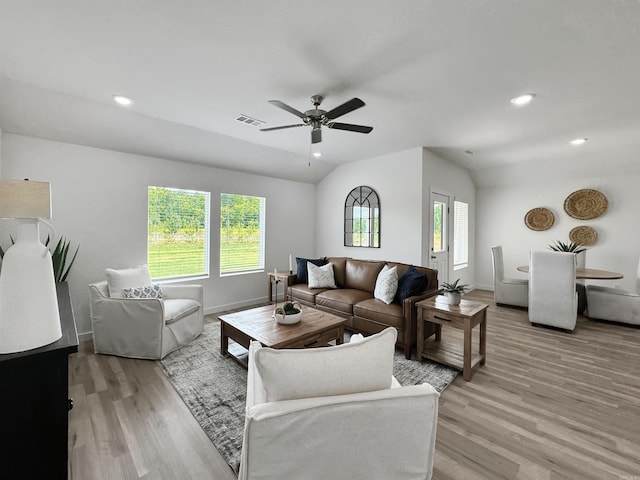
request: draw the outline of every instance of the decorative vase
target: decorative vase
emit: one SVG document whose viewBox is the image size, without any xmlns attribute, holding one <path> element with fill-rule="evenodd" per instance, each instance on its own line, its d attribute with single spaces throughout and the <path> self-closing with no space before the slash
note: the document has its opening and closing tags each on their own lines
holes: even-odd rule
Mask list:
<svg viewBox="0 0 640 480">
<path fill-rule="evenodd" d="M 450 305 L 459 305 L 461 300 L 461 293 L 457 292 L 445 292 L 445 297 L 447 298 L 449 306 Z"/>
</svg>

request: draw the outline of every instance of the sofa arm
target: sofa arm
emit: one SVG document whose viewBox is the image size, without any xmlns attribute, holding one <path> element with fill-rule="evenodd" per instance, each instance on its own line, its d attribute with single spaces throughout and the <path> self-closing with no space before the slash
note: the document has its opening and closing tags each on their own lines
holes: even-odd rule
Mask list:
<svg viewBox="0 0 640 480">
<path fill-rule="evenodd" d="M 164 297 L 168 299 L 189 299 L 197 301 L 204 309 L 203 298 L 203 286 L 196 284 L 165 284 L 161 286 Z"/>
<path fill-rule="evenodd" d="M 406 326 L 404 336 L 405 336 L 404 341 L 405 345 L 413 345 L 417 340 L 417 312 L 416 303 L 422 300 L 438 295 L 442 290 L 435 288 L 433 289 L 427 290 L 417 295 L 406 298 L 403 304 L 403 315 L 405 319 L 405 324 Z M 428 336 L 435 332 L 435 328 L 433 331 L 425 332 L 427 337 Z"/>
</svg>

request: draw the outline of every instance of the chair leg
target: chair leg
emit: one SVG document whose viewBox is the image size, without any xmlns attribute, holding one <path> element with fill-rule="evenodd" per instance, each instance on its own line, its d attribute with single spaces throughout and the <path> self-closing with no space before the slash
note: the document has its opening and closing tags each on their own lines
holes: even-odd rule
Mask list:
<svg viewBox="0 0 640 480">
<path fill-rule="evenodd" d="M 409 360 L 411 359 L 411 347 L 410 345 L 406 345 L 405 344 L 404 349 L 405 358 Z"/>
</svg>

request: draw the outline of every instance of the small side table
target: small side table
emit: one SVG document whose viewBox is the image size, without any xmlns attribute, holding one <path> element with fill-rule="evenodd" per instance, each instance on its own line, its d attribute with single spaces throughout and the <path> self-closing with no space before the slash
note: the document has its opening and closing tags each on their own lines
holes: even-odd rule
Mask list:
<svg viewBox="0 0 640 480">
<path fill-rule="evenodd" d="M 427 358 L 462 370 L 464 381 L 470 381 L 472 377 L 472 369 L 479 364 L 484 366 L 486 359 L 486 332 L 487 310 L 489 305 L 474 301 L 462 300 L 459 305 L 448 305 L 444 297 L 436 296 L 416 303 L 418 317 L 417 328 L 417 361 Z M 463 346 L 441 340 L 441 330 L 443 325 L 464 330 Z M 472 354 L 472 329 L 479 325 L 479 354 Z M 436 325 L 435 340 L 425 339 L 425 322 L 430 322 Z"/>
<path fill-rule="evenodd" d="M 273 272 L 268 272 L 268 279 L 269 283 L 268 288 L 268 302 L 273 304 L 273 286 L 276 281 L 284 285 L 284 297 L 286 300 L 286 290 L 288 286 L 293 285 L 296 277 L 296 273 L 280 272 L 277 273 Z"/>
</svg>

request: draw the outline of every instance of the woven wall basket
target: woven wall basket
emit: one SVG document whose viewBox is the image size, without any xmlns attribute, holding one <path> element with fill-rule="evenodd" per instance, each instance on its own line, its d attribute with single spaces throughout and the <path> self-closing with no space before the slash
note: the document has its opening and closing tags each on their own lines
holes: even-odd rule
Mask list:
<svg viewBox="0 0 640 480">
<path fill-rule="evenodd" d="M 598 191 L 593 189 L 581 189 L 570 194 L 565 200 L 564 205 L 564 209 L 567 214 L 572 217 L 581 220 L 587 220 L 596 218 L 602 215 L 607 209 L 608 205 L 608 201 L 605 195 Z"/>
<path fill-rule="evenodd" d="M 574 228 L 570 231 L 569 236 L 570 241 L 579 245 L 584 246 L 590 246 L 594 245 L 597 241 L 598 237 L 597 231 L 593 228 L 589 226 L 579 226 Z"/>
<path fill-rule="evenodd" d="M 554 223 L 555 217 L 552 211 L 546 208 L 539 207 L 529 210 L 524 217 L 524 224 L 530 229 L 536 231 L 541 231 L 548 230 Z"/>
</svg>

